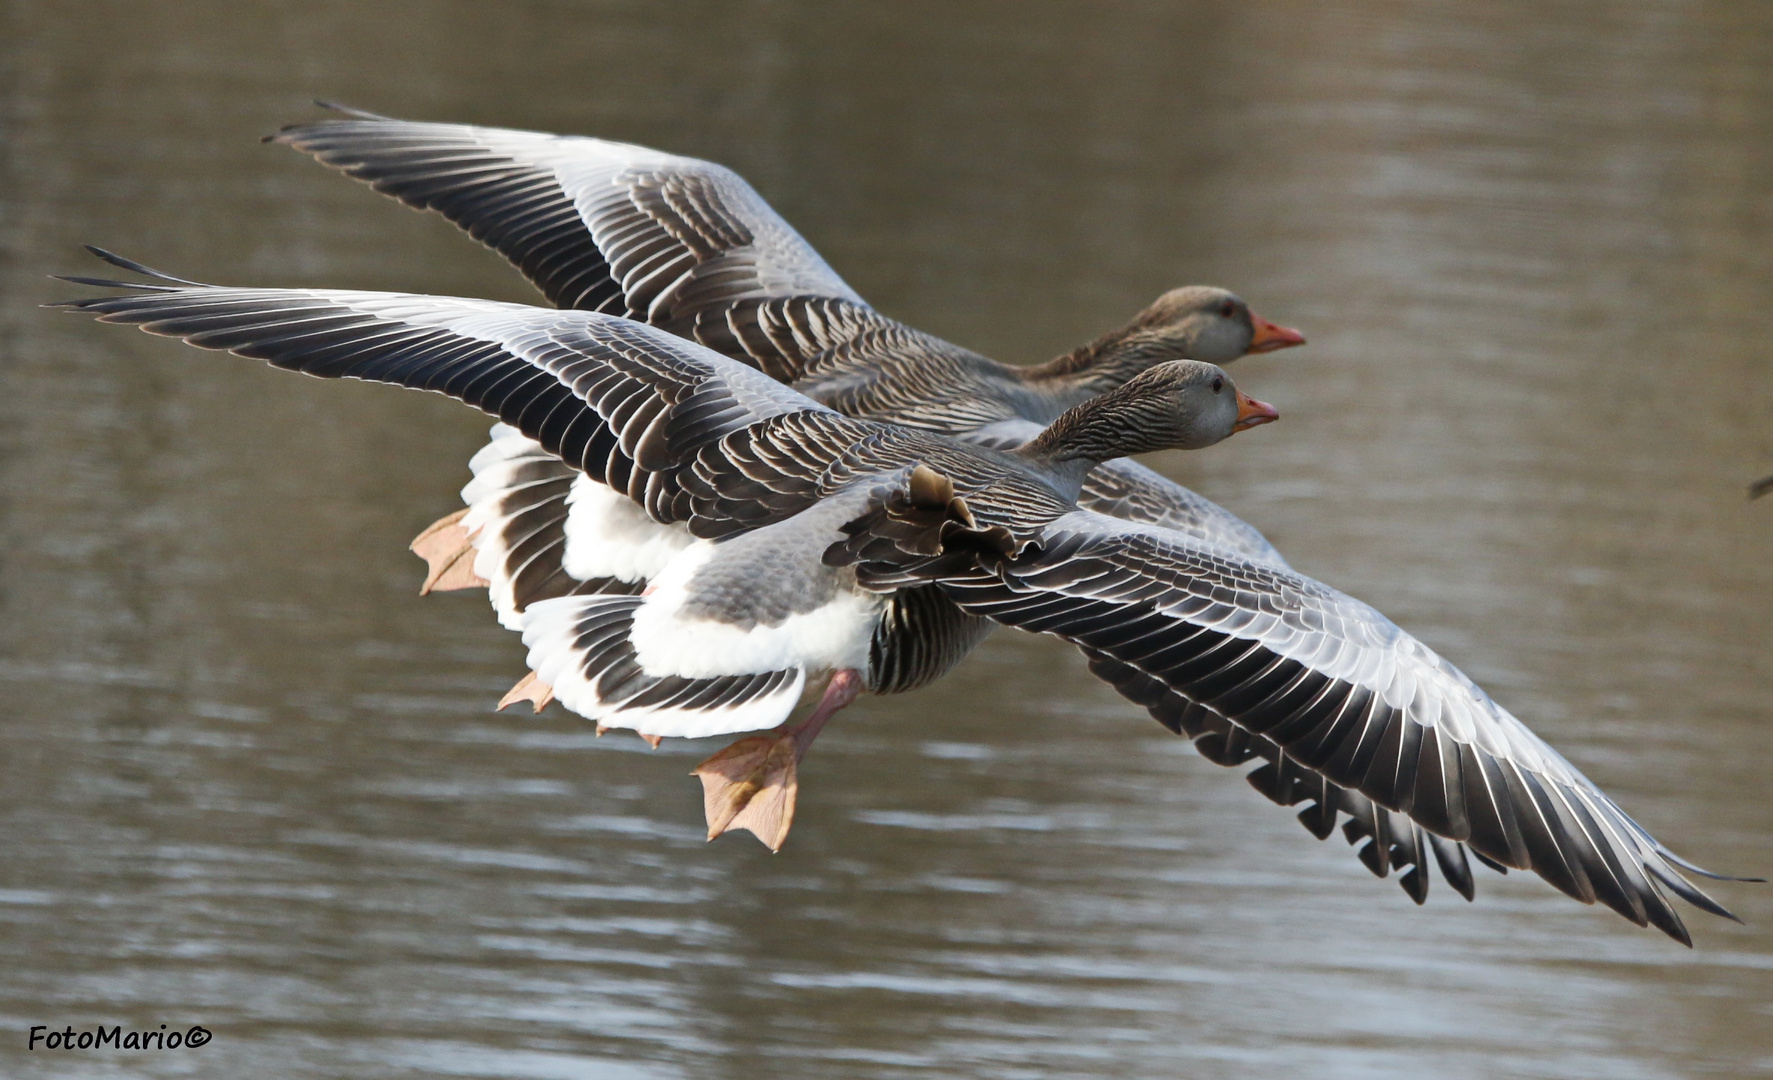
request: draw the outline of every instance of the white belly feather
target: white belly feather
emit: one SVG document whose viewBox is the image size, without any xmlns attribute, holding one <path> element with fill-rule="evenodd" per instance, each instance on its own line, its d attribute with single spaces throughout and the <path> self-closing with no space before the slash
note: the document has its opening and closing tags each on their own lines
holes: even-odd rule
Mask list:
<svg viewBox="0 0 1773 1080">
<path fill-rule="evenodd" d="M 625 582 L 647 581 L 659 575 L 674 558 L 695 541 L 681 525 L 664 525 L 652 520 L 637 503 L 603 484 L 581 475 L 574 479 L 567 500 L 569 511 L 564 528 L 566 538 L 563 566 L 567 573 L 580 581 L 612 577 Z"/>
<path fill-rule="evenodd" d="M 841 584 L 828 601 L 809 611 L 792 614 L 774 625 L 754 624 L 748 626 L 684 612 L 697 571 L 719 555 L 723 546 L 701 539 L 683 551 L 653 580 L 645 601 L 636 613 L 630 638 L 642 668 L 652 674 L 672 674 L 699 678 L 725 674 L 748 674 L 799 667 L 808 672 L 844 668 L 867 671 L 870 642 L 885 599 Z M 819 571 L 836 577 L 841 572 L 820 566 Z M 768 581 L 759 581 L 758 589 L 769 589 Z"/>
</svg>

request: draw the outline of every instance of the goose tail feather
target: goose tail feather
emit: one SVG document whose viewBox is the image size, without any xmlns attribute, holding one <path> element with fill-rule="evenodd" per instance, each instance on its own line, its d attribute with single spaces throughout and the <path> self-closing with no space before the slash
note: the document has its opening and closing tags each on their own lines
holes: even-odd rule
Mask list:
<svg viewBox="0 0 1773 1080">
<path fill-rule="evenodd" d="M 804 690 L 806 675 L 802 668 L 698 678 L 648 673 L 642 666 L 630 638 L 635 611 L 648 599 L 642 596 L 589 595 L 556 598 L 531 605 L 524 615 L 524 642 L 529 649 L 528 664 L 565 707 L 606 727 L 627 728 L 649 735 L 695 738 L 775 727 L 789 716 Z"/>
</svg>

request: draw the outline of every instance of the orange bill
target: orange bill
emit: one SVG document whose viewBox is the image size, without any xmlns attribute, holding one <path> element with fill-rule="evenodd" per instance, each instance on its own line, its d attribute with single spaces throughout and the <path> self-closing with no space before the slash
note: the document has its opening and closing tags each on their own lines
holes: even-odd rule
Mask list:
<svg viewBox="0 0 1773 1080">
<path fill-rule="evenodd" d="M 1233 431 L 1239 431 L 1275 421 L 1279 418 L 1278 411 L 1272 406 L 1249 397 L 1238 390 L 1237 399 L 1239 410 L 1238 419 Z"/>
<path fill-rule="evenodd" d="M 1305 344 L 1306 340 L 1299 331 L 1273 323 L 1258 315 L 1252 310 L 1250 314 L 1254 330 L 1250 346 L 1247 351 L 1251 353 L 1263 353 Z"/>
</svg>

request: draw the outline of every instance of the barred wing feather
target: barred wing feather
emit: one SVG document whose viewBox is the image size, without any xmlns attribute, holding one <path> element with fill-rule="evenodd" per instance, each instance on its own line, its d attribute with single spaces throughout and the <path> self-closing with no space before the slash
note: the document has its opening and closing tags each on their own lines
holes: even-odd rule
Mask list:
<svg viewBox="0 0 1773 1080">
<path fill-rule="evenodd" d="M 1680 869 L 1697 870 L 1660 845 L 1582 774 L 1450 664 L 1367 605 L 1292 572 L 1227 556 L 1164 530 L 1077 509 L 1050 522 L 1026 548 L 987 571 L 951 577 L 943 586 L 961 608 L 1003 624 L 1064 637 L 1085 648 L 1097 670 L 1135 701 L 1170 693 L 1226 718 L 1241 740 L 1257 737 L 1276 748 L 1277 783 L 1328 781 L 1502 866 L 1531 869 L 1568 895 L 1589 903 L 1600 901 L 1639 925 L 1652 924 L 1685 943 L 1690 938 L 1663 890 L 1716 914 L 1728 913 L 1681 876 Z M 1385 821 L 1373 821 L 1374 839 L 1393 840 Z"/>
<path fill-rule="evenodd" d="M 225 350 L 316 376 L 354 378 L 443 393 L 494 415 L 573 467 L 633 498 L 657 521 L 694 523 L 679 480 L 701 449 L 763 420 L 804 412 L 837 418 L 834 413 L 753 369 L 667 333 L 615 316 L 466 299 L 355 291 L 229 288 L 181 282 L 107 253 L 113 263 L 175 284 L 145 284 L 77 278 L 69 280 L 133 291 L 72 301 L 62 305 L 206 348 Z"/>
<path fill-rule="evenodd" d="M 654 323 L 692 317 L 697 309 L 751 299 L 818 297 L 866 306 L 861 299 L 740 175 L 714 163 L 609 140 L 459 124 L 414 122 L 354 113 L 353 118 L 290 126 L 273 137 L 416 208 L 438 212 L 511 260 L 559 307 L 596 310 Z"/>
<path fill-rule="evenodd" d="M 1003 409 L 964 391 L 983 357 L 875 312 L 741 176 L 719 164 L 604 139 L 445 123 L 411 122 L 343 109 L 351 118 L 290 126 L 273 137 L 415 208 L 437 212 L 507 258 L 557 306 L 622 315 L 681 335 L 790 383 L 811 377 L 823 392 L 845 397 L 851 415 L 896 415 L 918 425 L 956 431 L 1004 417 Z M 907 394 L 915 409 L 899 408 Z M 964 384 L 945 394 L 947 382 Z"/>
</svg>

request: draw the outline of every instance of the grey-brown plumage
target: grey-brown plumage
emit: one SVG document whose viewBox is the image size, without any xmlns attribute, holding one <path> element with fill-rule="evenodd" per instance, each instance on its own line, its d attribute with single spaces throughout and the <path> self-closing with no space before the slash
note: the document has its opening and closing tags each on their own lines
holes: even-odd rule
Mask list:
<svg viewBox="0 0 1773 1080">
<path fill-rule="evenodd" d="M 1075 642 L 1113 686 L 1198 742 L 1214 760 L 1265 759 L 1251 781 L 1278 803 L 1312 803 L 1306 823 L 1323 836 L 1339 812 L 1374 870 L 1407 866 L 1406 887 L 1424 889 L 1429 852 L 1461 892 L 1468 876 L 1459 843 L 1489 864 L 1532 870 L 1569 895 L 1689 941 L 1670 894 L 1720 916 L 1729 914 L 1682 875 L 1700 870 L 1669 852 L 1590 781 L 1445 660 L 1364 604 L 1282 567 L 1246 559 L 1172 530 L 1114 519 L 1076 507 L 1077 479 L 1066 463 L 1135 446 L 1145 437 L 1128 423 L 1121 442 L 1101 437 L 1115 415 L 1165 396 L 1202 426 L 1227 421 L 1210 396 L 1214 368 L 1186 364 L 1145 384 L 1148 399 L 1102 398 L 1080 405 L 1051 438 L 1012 454 L 927 432 L 840 415 L 727 358 L 645 326 L 594 313 L 549 311 L 481 301 L 358 292 L 234 289 L 168 283 L 70 304 L 95 315 L 317 375 L 377 380 L 446 393 L 495 414 L 573 466 L 628 494 L 656 522 L 681 522 L 696 536 L 734 538 L 699 550 L 706 559 L 779 527 L 832 538 L 819 561 L 838 580 L 886 598 L 935 588 L 970 616 Z M 633 601 L 594 597 L 552 601 L 545 609 L 570 614 L 587 605 L 617 611 Z M 798 671 L 769 685 L 799 693 Z"/>
<path fill-rule="evenodd" d="M 455 124 L 408 122 L 342 109 L 349 119 L 290 126 L 273 137 L 414 207 L 439 213 L 509 259 L 557 306 L 624 315 L 693 340 L 753 366 L 843 413 L 954 434 L 1018 419 L 1044 425 L 1070 407 L 1159 363 L 1184 357 L 1223 364 L 1247 353 L 1301 343 L 1300 335 L 1262 320 L 1234 293 L 1207 286 L 1188 286 L 1165 293 L 1127 324 L 1042 366 L 1005 365 L 875 312 L 737 173 L 713 163 L 605 140 Z M 1148 513 L 1228 536 L 1254 531 L 1221 508 L 1154 473 L 1134 471 L 1114 479 L 1115 487 L 1139 486 L 1139 498 L 1098 505 L 1087 487 L 1084 505 L 1127 516 Z"/>
</svg>

